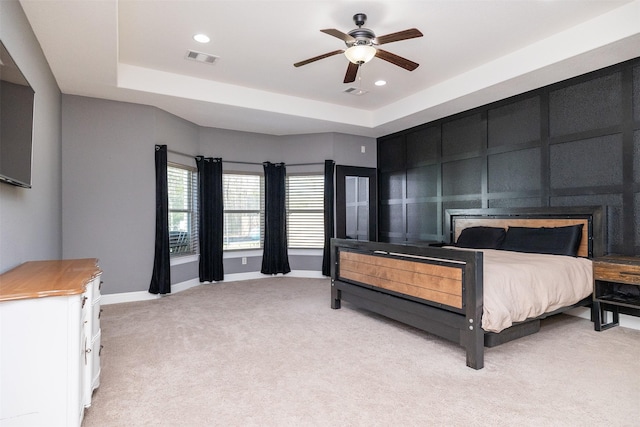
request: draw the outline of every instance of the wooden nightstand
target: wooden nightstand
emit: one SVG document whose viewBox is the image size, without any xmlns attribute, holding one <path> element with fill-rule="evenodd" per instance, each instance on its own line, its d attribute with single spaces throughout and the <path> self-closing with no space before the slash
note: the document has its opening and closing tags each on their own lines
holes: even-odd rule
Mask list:
<svg viewBox="0 0 640 427">
<path fill-rule="evenodd" d="M 640 309 L 640 257 L 610 255 L 593 259 L 593 276 L 594 280 L 593 303 L 594 327 L 596 331 L 604 330 L 619 324 L 619 312 L 621 307 L 627 307 L 636 310 Z M 612 312 L 612 321 L 605 324 L 607 311 Z"/>
</svg>

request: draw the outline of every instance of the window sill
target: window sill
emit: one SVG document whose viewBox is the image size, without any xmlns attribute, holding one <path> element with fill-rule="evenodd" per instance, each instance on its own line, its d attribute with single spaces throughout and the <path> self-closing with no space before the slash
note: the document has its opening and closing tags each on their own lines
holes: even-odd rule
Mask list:
<svg viewBox="0 0 640 427">
<path fill-rule="evenodd" d="M 172 266 L 184 264 L 189 263 L 196 262 L 200 259 L 198 254 L 190 254 L 192 255 L 177 256 L 170 258 L 170 266 Z"/>
<path fill-rule="evenodd" d="M 288 249 L 288 255 L 295 255 L 316 256 L 322 256 L 323 254 L 323 249 L 313 248 L 305 248 L 307 249 L 299 248 L 292 248 Z"/>
<path fill-rule="evenodd" d="M 264 254 L 262 249 L 254 249 L 252 250 L 242 250 L 228 251 L 224 252 L 223 257 L 225 259 L 229 259 L 247 257 L 260 257 Z M 196 262 L 200 259 L 198 254 L 190 254 L 192 255 L 177 256 L 170 258 L 170 265 L 172 266 Z M 301 256 L 323 256 L 323 249 L 297 249 L 288 249 L 288 255 Z"/>
<path fill-rule="evenodd" d="M 223 255 L 223 259 L 229 259 L 247 257 L 262 257 L 263 253 L 263 249 L 247 249 L 243 250 L 225 251 Z M 288 248 L 288 255 L 292 255 L 319 256 L 323 256 L 323 249 L 311 248 L 307 249 L 297 248 Z"/>
</svg>

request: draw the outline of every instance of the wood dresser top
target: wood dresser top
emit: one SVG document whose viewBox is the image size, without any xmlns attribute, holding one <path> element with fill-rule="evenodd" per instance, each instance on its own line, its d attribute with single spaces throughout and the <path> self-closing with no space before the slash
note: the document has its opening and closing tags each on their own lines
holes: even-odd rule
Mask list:
<svg viewBox="0 0 640 427">
<path fill-rule="evenodd" d="M 596 258 L 594 258 L 592 262 L 597 263 L 618 264 L 632 266 L 636 266 L 640 265 L 640 256 L 634 256 L 618 255 L 612 254 L 614 255 L 608 255 Z"/>
<path fill-rule="evenodd" d="M 101 273 L 98 264 L 98 260 L 94 258 L 81 259 L 40 261 L 32 261 L 24 263 L 19 266 L 0 275 L 0 301 L 5 301 L 46 297 L 53 296 L 66 296 L 84 293 L 89 282 Z"/>
</svg>

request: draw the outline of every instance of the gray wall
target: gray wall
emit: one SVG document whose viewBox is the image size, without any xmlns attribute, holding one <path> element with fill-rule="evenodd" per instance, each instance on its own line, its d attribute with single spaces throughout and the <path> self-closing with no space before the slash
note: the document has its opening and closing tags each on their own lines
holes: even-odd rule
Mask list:
<svg viewBox="0 0 640 427">
<path fill-rule="evenodd" d="M 200 150 L 206 156 L 220 157 L 225 161 L 224 166 L 225 171 L 262 171 L 261 163 L 267 161 L 287 163 L 287 173 L 323 172 L 324 168 L 323 164 L 324 160 L 331 159 L 340 164 L 369 167 L 376 167 L 376 139 L 350 135 L 330 133 L 287 136 L 273 136 L 208 128 L 202 128 L 200 134 Z M 224 264 L 225 274 L 260 271 L 262 259 L 261 251 L 248 251 L 236 254 L 232 253 L 226 254 Z M 322 271 L 322 256 L 319 250 L 289 250 L 290 267 L 294 270 Z M 233 161 L 257 163 L 255 165 L 235 164 Z M 197 276 L 197 263 L 189 267 Z M 248 264 L 242 265 L 241 256 L 246 256 Z M 361 146 L 365 146 L 365 154 L 361 153 Z"/>
<path fill-rule="evenodd" d="M 29 260 L 53 259 L 60 258 L 62 254 L 61 231 L 61 164 L 60 158 L 61 142 L 61 109 L 60 104 L 61 94 L 45 58 L 19 3 L 14 0 L 1 0 L 0 5 L 0 38 L 35 91 L 32 166 L 32 188 L 24 189 L 0 182 L 0 273 Z"/>
<path fill-rule="evenodd" d="M 248 165 L 225 163 L 224 168 L 228 171 L 262 171 L 262 161 L 283 162 L 287 164 L 287 173 L 324 172 L 323 160 L 332 159 L 338 164 L 346 164 L 360 166 L 375 167 L 376 161 L 375 139 L 370 138 L 332 133 L 299 135 L 278 137 L 220 130 L 208 128 L 202 130 L 200 143 L 202 151 L 224 160 L 254 162 L 259 165 Z M 289 250 L 289 260 L 292 270 L 322 271 L 322 256 L 319 251 L 297 250 Z M 247 265 L 241 265 L 241 258 L 229 253 L 225 259 L 225 273 L 235 273 L 260 271 L 262 259 L 260 251 L 250 251 L 247 255 Z M 361 154 L 361 148 L 364 144 L 366 154 Z"/>
<path fill-rule="evenodd" d="M 317 163 L 311 166 L 287 167 L 288 172 L 322 172 L 324 159 L 333 159 L 339 164 L 376 167 L 375 139 L 330 133 L 282 137 L 201 127 L 152 107 L 64 94 L 62 122 L 63 252 L 64 257 L 98 257 L 104 272 L 105 294 L 148 290 L 153 263 L 155 215 L 154 144 L 167 144 L 170 150 L 189 155 L 169 153 L 168 160 L 195 166 L 192 155 L 223 157 L 225 171 L 261 171 L 263 161 L 294 163 Z M 225 274 L 260 271 L 261 261 L 260 250 L 239 254 L 225 254 Z M 312 252 L 311 256 L 294 251 L 289 258 L 293 270 L 321 270 L 322 257 Z M 197 278 L 198 273 L 197 262 L 172 266 L 172 284 Z M 241 265 L 241 256 L 247 256 L 247 265 Z M 255 165 L 237 164 L 231 161 L 256 163 Z M 360 152 L 364 144 L 365 154 Z"/>
<path fill-rule="evenodd" d="M 62 178 L 63 188 L 63 254 L 64 258 L 97 257 L 103 270 L 104 294 L 148 290 L 153 264 L 155 217 L 154 145 L 167 143 L 174 151 L 195 151 L 197 136 L 196 126 L 153 107 L 77 96 L 63 95 L 63 110 Z"/>
</svg>

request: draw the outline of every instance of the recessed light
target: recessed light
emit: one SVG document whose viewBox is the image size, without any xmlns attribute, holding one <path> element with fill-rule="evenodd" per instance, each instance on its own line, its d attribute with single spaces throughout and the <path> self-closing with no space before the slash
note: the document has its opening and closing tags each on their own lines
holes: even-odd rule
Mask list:
<svg viewBox="0 0 640 427">
<path fill-rule="evenodd" d="M 382 86 L 386 85 L 386 81 L 382 80 L 379 80 L 375 82 L 375 85 L 378 86 Z"/>
<path fill-rule="evenodd" d="M 203 34 L 197 34 L 193 36 L 194 40 L 195 40 L 200 43 L 207 43 L 211 40 L 210 39 L 207 35 Z"/>
</svg>

